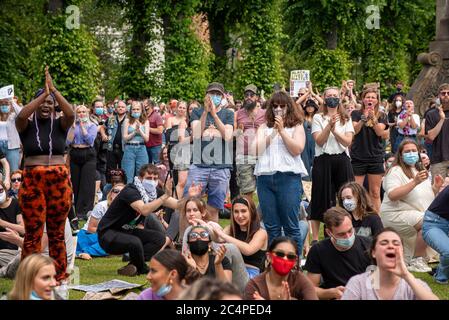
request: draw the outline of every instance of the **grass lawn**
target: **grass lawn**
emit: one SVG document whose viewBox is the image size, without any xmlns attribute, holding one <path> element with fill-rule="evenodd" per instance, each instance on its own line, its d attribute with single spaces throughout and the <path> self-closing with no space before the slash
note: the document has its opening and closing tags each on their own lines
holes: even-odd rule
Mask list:
<svg viewBox="0 0 449 320">
<path fill-rule="evenodd" d="M 86 285 L 99 283 L 114 279 L 118 279 L 133 283 L 145 285 L 143 288 L 148 288 L 149 284 L 146 279 L 145 275 L 134 277 L 119 276 L 116 270 L 125 265 L 125 263 L 121 261 L 121 256 L 109 256 L 111 257 L 100 258 L 96 258 L 90 261 L 87 261 L 76 259 L 75 265 L 79 268 L 80 276 L 79 278 L 80 284 Z M 427 282 L 434 292 L 440 299 L 449 300 L 449 285 L 440 285 L 435 283 L 430 275 L 426 273 L 414 273 L 415 276 Z M 9 292 L 12 287 L 13 281 L 6 279 L 0 279 L 0 295 Z M 74 300 L 79 300 L 86 294 L 82 291 L 70 290 L 69 295 L 69 299 Z M 229 220 L 220 220 L 220 224 L 223 226 L 229 224 Z"/>
</svg>

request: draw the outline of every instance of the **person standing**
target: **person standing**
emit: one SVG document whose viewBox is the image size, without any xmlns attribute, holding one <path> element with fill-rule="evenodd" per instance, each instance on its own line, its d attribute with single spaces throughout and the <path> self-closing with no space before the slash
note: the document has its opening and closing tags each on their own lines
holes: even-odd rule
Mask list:
<svg viewBox="0 0 449 320">
<path fill-rule="evenodd" d="M 69 131 L 67 141 L 70 147 L 70 172 L 74 195 L 75 211 L 79 219 L 87 220 L 87 213 L 93 209 L 95 196 L 96 157 L 96 152 L 93 146 L 97 133 L 97 125 L 90 121 L 89 117 L 88 110 L 83 104 L 75 108 L 76 116 L 76 121 Z"/>
<path fill-rule="evenodd" d="M 448 175 L 449 159 L 449 122 L 445 120 L 449 118 L 449 83 L 443 83 L 439 88 L 439 97 L 441 105 L 438 107 L 433 109 L 427 113 L 425 120 L 425 132 L 430 140 L 432 140 L 431 169 L 432 178 L 433 178 L 440 174 L 443 178 Z"/>
<path fill-rule="evenodd" d="M 106 161 L 107 173 L 111 170 L 120 168 L 122 160 L 123 154 L 123 145 L 122 138 L 123 124 L 126 117 L 126 105 L 124 101 L 120 100 L 117 104 L 115 108 L 115 114 L 110 117 L 103 128 L 100 130 L 104 142 L 107 142 L 107 148 Z"/>
<path fill-rule="evenodd" d="M 0 149 L 5 155 L 10 167 L 10 172 L 15 171 L 19 169 L 20 153 L 20 138 L 15 125 L 15 120 L 21 109 L 14 100 L 9 101 L 4 99 L 5 100 L 0 100 Z"/>
<path fill-rule="evenodd" d="M 22 187 L 19 191 L 19 203 L 23 216 L 26 231 L 23 246 L 22 255 L 23 259 L 30 255 L 41 251 L 41 240 L 46 222 L 49 241 L 49 255 L 55 259 L 56 274 L 56 280 L 60 281 L 66 278 L 67 258 L 64 240 L 64 230 L 66 221 L 72 202 L 72 188 L 69 172 L 65 162 L 64 155 L 67 133 L 74 121 L 75 115 L 71 106 L 55 87 L 47 67 L 46 73 L 45 89 L 39 90 L 32 101 L 21 110 L 16 119 L 16 126 L 22 142 L 24 154 L 24 166 Z M 64 115 L 56 119 L 54 107 L 56 100 Z"/>
<path fill-rule="evenodd" d="M 156 103 L 149 99 L 146 109 L 147 118 L 149 123 L 149 138 L 145 145 L 147 150 L 148 158 L 148 162 L 154 164 L 159 164 L 159 156 L 161 151 L 162 145 L 162 137 L 164 129 L 164 123 L 159 111 L 155 110 Z"/>
</svg>

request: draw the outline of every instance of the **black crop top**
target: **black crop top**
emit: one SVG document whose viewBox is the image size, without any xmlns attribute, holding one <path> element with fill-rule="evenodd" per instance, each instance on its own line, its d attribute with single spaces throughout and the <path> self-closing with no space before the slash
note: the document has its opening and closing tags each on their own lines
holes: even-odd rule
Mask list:
<svg viewBox="0 0 449 320">
<path fill-rule="evenodd" d="M 25 157 L 41 155 L 49 155 L 49 136 L 51 128 L 51 119 L 38 119 L 39 135 L 40 143 L 42 150 L 39 147 L 37 137 L 37 132 L 34 120 L 28 120 L 27 128 L 24 131 L 19 133 L 20 138 L 22 143 Z M 61 118 L 53 119 L 53 128 L 51 136 L 52 140 L 52 155 L 64 155 L 66 144 L 68 129 L 64 130 L 61 125 Z"/>
<path fill-rule="evenodd" d="M 265 251 L 263 250 L 259 250 L 253 254 L 249 256 L 244 255 L 242 254 L 243 259 L 245 263 L 259 268 L 259 269 L 261 273 L 264 269 L 265 265 Z M 235 234 L 235 238 L 241 241 L 246 242 L 247 233 L 246 231 L 242 231 L 241 232 L 239 228 L 236 228 Z"/>
</svg>

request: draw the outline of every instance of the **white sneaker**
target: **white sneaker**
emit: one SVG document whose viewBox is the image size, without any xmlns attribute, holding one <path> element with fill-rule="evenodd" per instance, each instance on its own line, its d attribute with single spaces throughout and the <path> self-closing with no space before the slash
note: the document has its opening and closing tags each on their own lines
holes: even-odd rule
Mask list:
<svg viewBox="0 0 449 320">
<path fill-rule="evenodd" d="M 423 271 L 424 272 L 428 272 L 432 271 L 432 268 L 428 266 L 428 265 L 423 257 L 417 257 L 416 260 L 417 262 L 420 266 Z"/>
<path fill-rule="evenodd" d="M 407 268 L 410 272 L 424 273 L 427 272 L 431 271 L 431 268 L 426 265 L 425 266 L 419 258 L 413 258 L 410 262 Z M 420 257 L 421 259 L 423 258 L 421 257 Z"/>
</svg>

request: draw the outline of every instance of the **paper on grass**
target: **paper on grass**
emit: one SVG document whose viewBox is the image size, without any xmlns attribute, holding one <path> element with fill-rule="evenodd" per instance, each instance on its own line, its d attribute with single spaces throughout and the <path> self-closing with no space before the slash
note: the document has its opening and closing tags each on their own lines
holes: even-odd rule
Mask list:
<svg viewBox="0 0 449 320">
<path fill-rule="evenodd" d="M 144 286 L 141 284 L 136 284 L 116 279 L 105 282 L 91 285 L 71 285 L 67 287 L 70 289 L 88 292 L 96 292 L 109 291 L 113 294 L 122 291 L 136 288 Z"/>
</svg>

